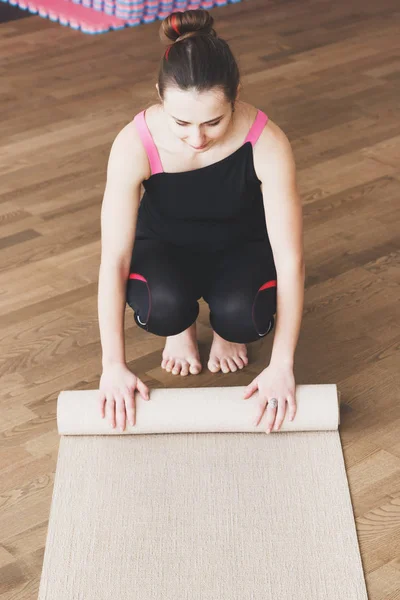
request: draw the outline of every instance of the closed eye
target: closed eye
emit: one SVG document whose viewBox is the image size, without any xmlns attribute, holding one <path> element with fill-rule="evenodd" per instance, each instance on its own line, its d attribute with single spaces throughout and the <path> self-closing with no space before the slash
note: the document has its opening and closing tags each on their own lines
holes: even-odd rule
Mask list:
<svg viewBox="0 0 400 600">
<path fill-rule="evenodd" d="M 222 119 L 217 122 L 211 124 L 207 124 L 212 127 L 218 125 L 221 121 Z M 178 123 L 180 122 L 175 121 L 177 125 L 184 126 L 188 125 L 184 123 Z"/>
</svg>

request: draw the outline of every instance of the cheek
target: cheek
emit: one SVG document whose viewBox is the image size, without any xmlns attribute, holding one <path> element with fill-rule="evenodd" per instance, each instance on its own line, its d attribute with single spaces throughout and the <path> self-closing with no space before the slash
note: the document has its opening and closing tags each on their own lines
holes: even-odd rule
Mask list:
<svg viewBox="0 0 400 600">
<path fill-rule="evenodd" d="M 229 121 L 228 123 L 222 125 L 222 124 L 218 127 L 215 128 L 218 130 L 218 135 L 221 136 L 225 134 L 228 130 L 230 125 Z"/>
<path fill-rule="evenodd" d="M 226 128 L 222 128 L 224 129 L 218 129 L 218 131 L 215 131 L 211 133 L 209 137 L 213 139 L 218 139 L 223 138 L 226 132 Z"/>
<path fill-rule="evenodd" d="M 185 127 L 181 127 L 175 124 L 176 123 L 171 123 L 169 129 L 170 127 L 170 130 L 176 137 L 181 138 L 185 137 L 187 134 L 187 130 Z"/>
<path fill-rule="evenodd" d="M 206 131 L 206 136 L 209 138 L 218 138 L 222 137 L 225 133 L 227 129 L 227 126 L 223 125 L 225 126 L 220 125 L 220 126 L 213 127 L 209 127 Z"/>
</svg>

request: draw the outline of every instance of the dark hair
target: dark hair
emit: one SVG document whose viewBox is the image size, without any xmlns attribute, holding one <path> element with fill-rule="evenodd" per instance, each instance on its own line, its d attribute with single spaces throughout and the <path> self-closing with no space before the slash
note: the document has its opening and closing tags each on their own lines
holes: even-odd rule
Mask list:
<svg viewBox="0 0 400 600">
<path fill-rule="evenodd" d="M 218 37 L 213 27 L 214 20 L 208 11 L 202 9 L 171 13 L 161 24 L 159 33 L 162 41 L 171 40 L 175 43 L 169 46 L 161 61 L 158 77 L 159 96 L 163 99 L 166 88 L 172 86 L 185 90 L 193 88 L 198 92 L 207 91 L 215 87 L 221 88 L 228 102 L 234 104 L 240 79 L 238 65 L 226 41 Z"/>
</svg>

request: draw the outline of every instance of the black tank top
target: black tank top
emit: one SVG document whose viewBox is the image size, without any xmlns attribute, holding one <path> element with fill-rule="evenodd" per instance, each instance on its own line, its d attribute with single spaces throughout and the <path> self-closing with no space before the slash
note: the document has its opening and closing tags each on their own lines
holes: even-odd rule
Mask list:
<svg viewBox="0 0 400 600">
<path fill-rule="evenodd" d="M 253 161 L 253 147 L 268 119 L 267 115 L 259 110 L 256 118 L 242 146 L 225 158 L 207 166 L 184 172 L 163 172 L 158 152 L 146 123 L 144 111 L 135 116 L 134 121 L 150 162 L 151 176 L 142 182 L 145 190 L 139 206 L 135 239 L 157 239 L 196 251 L 220 251 L 245 241 L 265 240 L 269 245 L 261 187 L 261 183 L 256 174 Z"/>
</svg>

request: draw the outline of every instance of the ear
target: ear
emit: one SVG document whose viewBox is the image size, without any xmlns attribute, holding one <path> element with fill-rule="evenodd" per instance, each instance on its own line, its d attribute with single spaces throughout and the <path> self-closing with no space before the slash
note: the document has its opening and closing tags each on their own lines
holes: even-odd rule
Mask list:
<svg viewBox="0 0 400 600">
<path fill-rule="evenodd" d="M 159 92 L 159 87 L 157 82 L 155 86 L 156 87 L 158 95 L 160 102 L 162 102 L 162 99 Z"/>
</svg>

